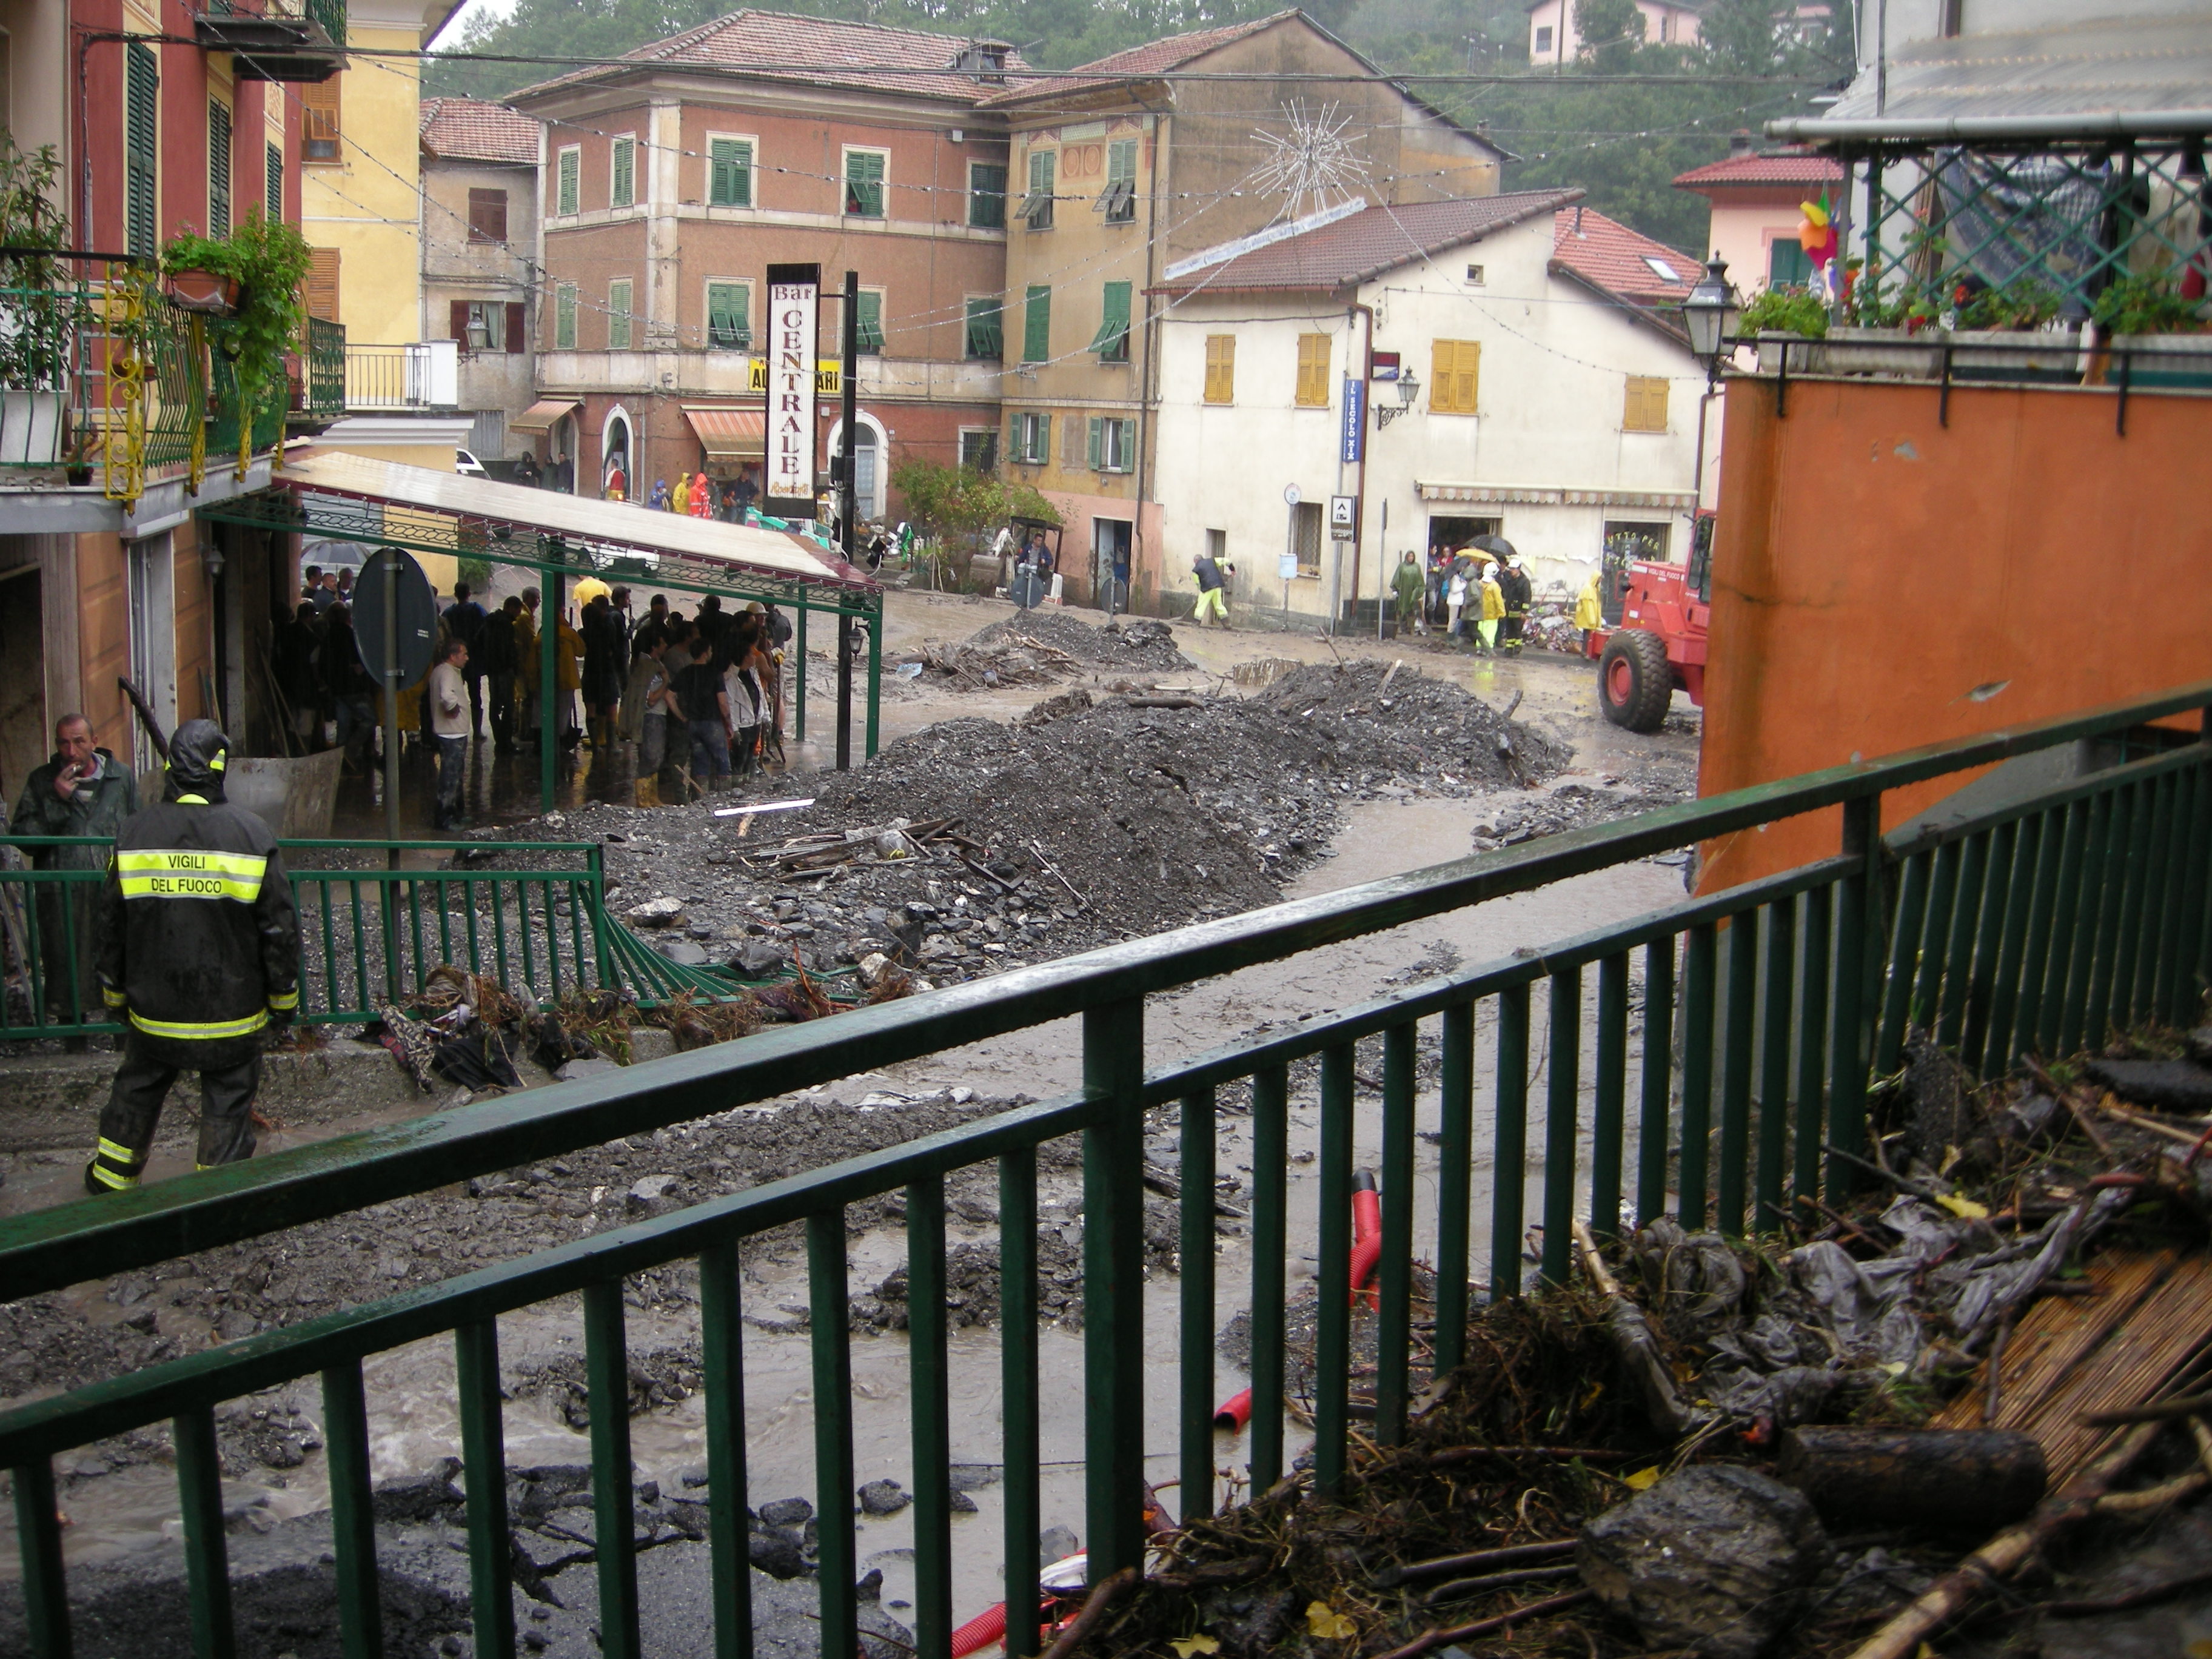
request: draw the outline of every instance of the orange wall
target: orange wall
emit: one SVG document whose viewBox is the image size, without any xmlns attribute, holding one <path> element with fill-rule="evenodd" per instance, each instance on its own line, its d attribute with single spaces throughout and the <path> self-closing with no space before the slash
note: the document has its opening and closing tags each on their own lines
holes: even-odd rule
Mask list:
<svg viewBox="0 0 2212 1659">
<path fill-rule="evenodd" d="M 2204 511 L 2203 471 L 2212 458 L 2212 398 L 2137 393 L 2129 403 L 2127 435 L 2116 434 L 2114 394 L 2082 389 L 1953 387 L 1948 427 L 1939 424 L 1937 388 L 1927 383 L 1792 380 L 1781 419 L 1771 380 L 1734 379 L 1728 383 L 1700 778 L 1708 796 L 1945 739 L 2014 726 L 2203 678 L 2212 672 L 2212 521 Z M 1841 814 L 1830 810 L 1707 845 L 1698 886 L 1713 891 L 1836 853 Z M 1960 787 L 1963 775 L 1885 796 L 1882 822 L 1891 828 Z"/>
</svg>

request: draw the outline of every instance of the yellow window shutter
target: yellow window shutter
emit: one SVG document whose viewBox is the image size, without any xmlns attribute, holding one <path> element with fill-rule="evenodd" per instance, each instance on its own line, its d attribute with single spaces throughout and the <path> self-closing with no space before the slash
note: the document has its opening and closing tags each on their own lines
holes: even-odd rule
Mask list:
<svg viewBox="0 0 2212 1659">
<path fill-rule="evenodd" d="M 1627 431 L 1663 433 L 1667 428 L 1668 382 L 1661 377 L 1628 377 L 1623 428 Z"/>
<path fill-rule="evenodd" d="M 1328 406 L 1330 337 L 1324 334 L 1307 334 L 1299 336 L 1296 404 L 1301 407 Z"/>
<path fill-rule="evenodd" d="M 1433 342 L 1430 402 L 1431 413 L 1476 413 L 1480 345 L 1479 342 L 1438 340 Z"/>
<path fill-rule="evenodd" d="M 1210 404 L 1229 404 L 1234 401 L 1234 375 L 1235 336 L 1211 335 L 1206 337 L 1205 401 Z"/>
</svg>

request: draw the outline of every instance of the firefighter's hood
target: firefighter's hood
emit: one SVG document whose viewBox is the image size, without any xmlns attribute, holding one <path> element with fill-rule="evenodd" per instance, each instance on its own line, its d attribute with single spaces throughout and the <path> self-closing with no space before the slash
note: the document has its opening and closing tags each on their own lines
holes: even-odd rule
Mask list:
<svg viewBox="0 0 2212 1659">
<path fill-rule="evenodd" d="M 228 740 L 219 726 L 208 720 L 191 720 L 179 726 L 170 739 L 164 799 L 176 801 L 190 795 L 213 805 L 225 800 L 224 780 Z"/>
</svg>

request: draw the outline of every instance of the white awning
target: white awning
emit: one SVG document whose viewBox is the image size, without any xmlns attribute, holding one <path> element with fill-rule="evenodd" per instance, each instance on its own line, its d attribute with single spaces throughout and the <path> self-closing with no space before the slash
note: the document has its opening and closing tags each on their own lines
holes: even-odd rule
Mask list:
<svg viewBox="0 0 2212 1659">
<path fill-rule="evenodd" d="M 288 464 L 276 481 L 298 495 L 350 499 L 456 523 L 456 533 L 473 525 L 487 558 L 499 558 L 498 526 L 509 526 L 560 539 L 580 551 L 608 556 L 691 562 L 698 567 L 873 592 L 881 586 L 866 574 L 830 556 L 818 544 L 789 532 L 652 510 L 636 504 L 583 497 L 342 453 L 322 453 Z"/>
</svg>

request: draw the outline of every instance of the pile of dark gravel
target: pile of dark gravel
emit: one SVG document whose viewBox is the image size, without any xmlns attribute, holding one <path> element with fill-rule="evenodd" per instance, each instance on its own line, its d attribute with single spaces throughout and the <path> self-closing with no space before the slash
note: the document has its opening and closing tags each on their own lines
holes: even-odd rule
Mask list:
<svg viewBox="0 0 2212 1659">
<path fill-rule="evenodd" d="M 1127 672 L 1172 673 L 1197 666 L 1176 647 L 1170 626 L 1156 619 L 1139 617 L 1119 619 L 1095 626 L 1056 606 L 1042 606 L 1000 619 L 978 630 L 967 643 L 971 647 L 990 648 L 1013 641 L 1031 640 L 1071 657 L 1087 667 Z"/>
</svg>

